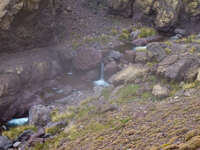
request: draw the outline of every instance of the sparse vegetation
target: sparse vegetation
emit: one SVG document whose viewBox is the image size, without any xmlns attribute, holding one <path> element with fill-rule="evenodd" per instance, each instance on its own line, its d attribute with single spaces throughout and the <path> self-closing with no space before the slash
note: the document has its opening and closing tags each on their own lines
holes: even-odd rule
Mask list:
<svg viewBox="0 0 200 150">
<path fill-rule="evenodd" d="M 144 27 L 140 28 L 140 31 L 139 38 L 145 38 L 151 36 L 158 34 L 157 33 L 154 28 L 147 27 Z"/>
</svg>

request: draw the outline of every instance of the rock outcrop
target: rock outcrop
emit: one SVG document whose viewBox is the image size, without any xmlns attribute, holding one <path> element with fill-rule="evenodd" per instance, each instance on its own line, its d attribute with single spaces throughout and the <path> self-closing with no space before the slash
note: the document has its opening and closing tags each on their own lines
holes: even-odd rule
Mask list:
<svg viewBox="0 0 200 150">
<path fill-rule="evenodd" d="M 19 13 L 22 9 L 26 9 L 30 11 L 32 11 L 39 8 L 39 6 L 40 0 L 1 0 L 0 5 L 0 29 L 7 30 L 10 28 L 10 25 L 14 19 L 17 13 Z"/>
<path fill-rule="evenodd" d="M 193 1 L 187 0 L 117 0 L 119 1 L 113 0 L 108 0 L 108 5 L 111 11 L 111 12 L 115 12 L 114 14 L 122 15 L 127 17 L 131 17 L 131 16 L 140 14 L 145 15 L 147 15 L 153 18 L 155 26 L 158 30 L 166 32 L 171 31 L 174 29 L 180 18 L 184 18 L 191 19 L 196 17 L 200 15 L 200 1 L 198 0 L 191 0 Z"/>
</svg>

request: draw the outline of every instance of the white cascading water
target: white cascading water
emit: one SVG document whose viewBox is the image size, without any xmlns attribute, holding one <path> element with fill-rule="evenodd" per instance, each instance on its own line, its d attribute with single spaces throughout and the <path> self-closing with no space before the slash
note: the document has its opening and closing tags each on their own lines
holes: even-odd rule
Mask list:
<svg viewBox="0 0 200 150">
<path fill-rule="evenodd" d="M 100 80 L 94 81 L 94 85 L 97 86 L 108 87 L 109 85 L 109 83 L 104 80 L 104 64 L 105 63 L 101 62 L 100 75 Z"/>
</svg>

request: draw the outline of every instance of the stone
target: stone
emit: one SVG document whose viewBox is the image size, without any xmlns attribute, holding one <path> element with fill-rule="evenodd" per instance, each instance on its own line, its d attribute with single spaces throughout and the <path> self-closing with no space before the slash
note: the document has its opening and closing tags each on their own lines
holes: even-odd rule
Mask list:
<svg viewBox="0 0 200 150">
<path fill-rule="evenodd" d="M 107 55 L 109 56 L 107 56 L 109 60 L 112 60 L 119 61 L 122 54 L 118 51 L 113 50 Z"/>
<path fill-rule="evenodd" d="M 200 68 L 196 71 L 198 71 L 197 75 L 197 79 L 195 80 L 200 81 Z"/>
<path fill-rule="evenodd" d="M 24 142 L 28 140 L 34 133 L 32 130 L 26 130 L 18 136 L 17 141 L 20 142 Z"/>
<path fill-rule="evenodd" d="M 153 95 L 159 98 L 164 98 L 169 96 L 170 92 L 168 88 L 160 85 L 161 84 L 158 84 L 154 86 L 152 92 Z"/>
<path fill-rule="evenodd" d="M 128 62 L 133 63 L 135 62 L 136 54 L 136 52 L 132 50 L 126 50 L 124 56 L 124 60 L 125 58 Z"/>
<path fill-rule="evenodd" d="M 200 64 L 199 63 L 198 59 L 195 58 L 189 55 L 187 55 L 183 57 L 176 55 L 171 55 L 162 60 L 158 65 L 157 70 L 157 74 L 164 76 L 167 79 L 178 81 L 184 81 L 182 80 L 187 79 L 186 76 L 187 73 L 192 66 L 196 65 Z"/>
<path fill-rule="evenodd" d="M 137 64 L 133 64 L 135 65 L 130 65 L 127 67 L 123 69 L 119 72 L 113 75 L 109 80 L 109 82 L 115 85 L 116 86 L 120 84 L 130 83 L 134 82 L 137 78 L 141 78 L 146 75 L 147 75 L 148 71 L 149 73 L 149 68 L 145 66 Z"/>
<path fill-rule="evenodd" d="M 63 127 L 63 130 L 67 125 L 68 124 L 67 121 L 60 121 L 58 122 L 50 122 L 45 126 L 45 130 L 46 134 L 53 134 L 51 135 L 57 134 L 57 132 L 61 131 Z"/>
<path fill-rule="evenodd" d="M 29 124 L 32 125 L 36 126 L 43 127 L 46 125 L 47 125 L 47 123 L 51 121 L 51 113 L 49 108 L 43 105 L 36 105 L 32 107 L 31 108 L 29 112 Z"/>
<path fill-rule="evenodd" d="M 15 148 L 19 147 L 21 144 L 22 143 L 18 141 L 14 143 L 13 146 Z"/>
<path fill-rule="evenodd" d="M 8 148 L 12 146 L 12 142 L 6 137 L 4 136 L 0 136 L 0 149 L 3 150 L 7 150 Z"/>
<path fill-rule="evenodd" d="M 187 34 L 186 30 L 178 28 L 177 27 L 174 31 L 175 34 L 179 34 L 183 36 L 185 36 Z"/>
<path fill-rule="evenodd" d="M 114 61 L 111 62 L 107 64 L 106 65 L 104 69 L 104 73 L 106 77 L 108 77 L 119 71 L 119 68 L 116 62 Z"/>
<path fill-rule="evenodd" d="M 168 55 L 166 54 L 165 50 L 166 46 L 167 47 L 165 44 L 157 42 L 153 42 L 155 43 L 151 43 L 147 45 L 147 54 L 149 59 L 151 60 L 155 60 L 159 62 Z"/>
<path fill-rule="evenodd" d="M 130 35 L 132 40 L 133 40 L 137 39 L 140 33 L 140 31 L 138 30 L 134 31 L 132 31 Z"/>
<path fill-rule="evenodd" d="M 101 62 L 102 60 L 102 56 L 101 52 L 95 49 L 89 48 L 85 48 L 87 49 L 80 49 L 77 53 L 75 57 L 74 55 L 73 62 L 73 66 L 74 66 L 76 70 L 81 71 L 87 71 L 93 69 L 98 66 Z"/>
<path fill-rule="evenodd" d="M 146 63 L 148 59 L 147 55 L 147 51 L 136 51 L 136 55 L 135 62 L 138 63 Z"/>
</svg>

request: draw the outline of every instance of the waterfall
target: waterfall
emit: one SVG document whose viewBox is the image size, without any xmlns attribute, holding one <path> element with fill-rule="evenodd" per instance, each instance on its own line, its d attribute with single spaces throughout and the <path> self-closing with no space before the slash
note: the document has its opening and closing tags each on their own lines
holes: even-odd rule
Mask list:
<svg viewBox="0 0 200 150">
<path fill-rule="evenodd" d="M 102 61 L 101 63 L 100 76 L 100 80 L 104 80 L 104 63 Z"/>
<path fill-rule="evenodd" d="M 100 79 L 96 81 L 94 81 L 94 85 L 99 86 L 105 87 L 109 86 L 109 82 L 108 84 L 104 79 L 104 64 L 105 63 L 101 62 L 100 73 Z"/>
</svg>

